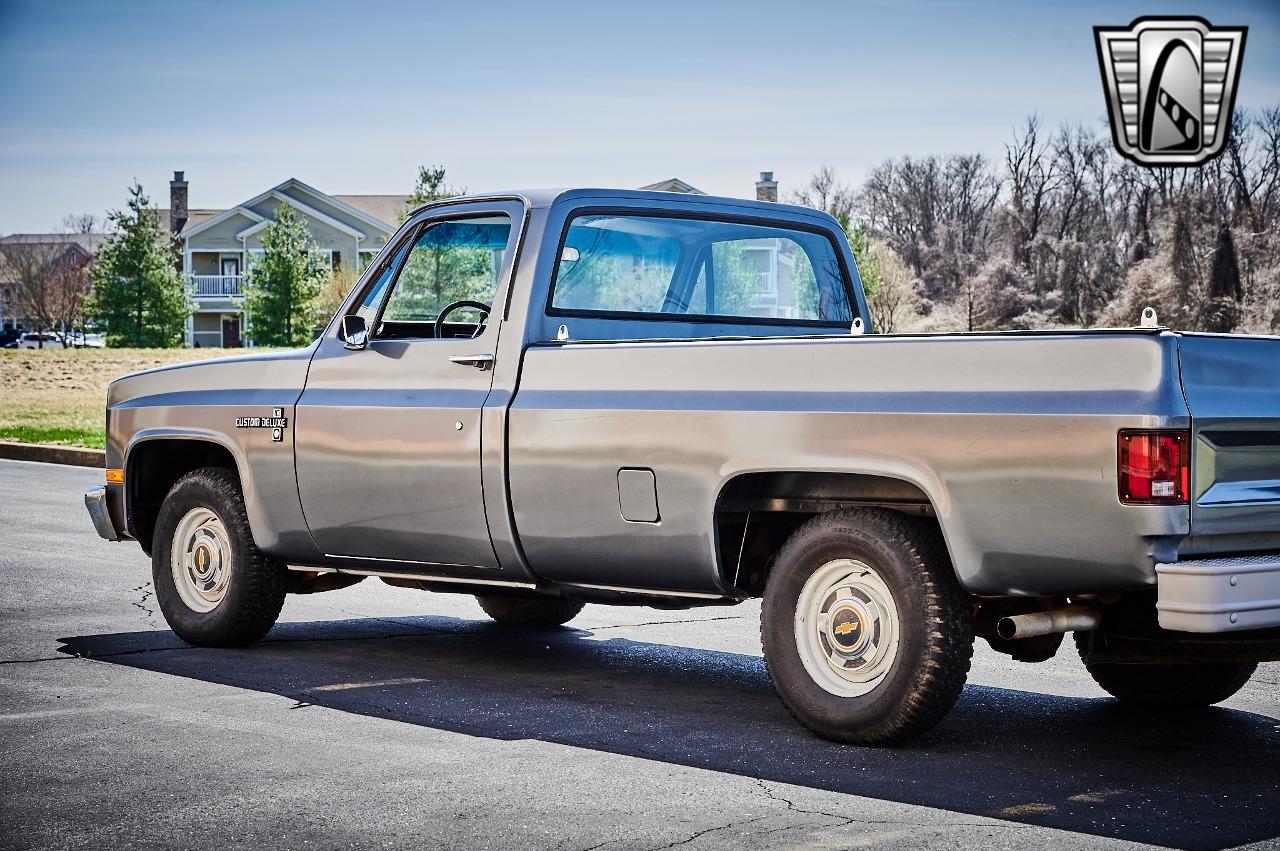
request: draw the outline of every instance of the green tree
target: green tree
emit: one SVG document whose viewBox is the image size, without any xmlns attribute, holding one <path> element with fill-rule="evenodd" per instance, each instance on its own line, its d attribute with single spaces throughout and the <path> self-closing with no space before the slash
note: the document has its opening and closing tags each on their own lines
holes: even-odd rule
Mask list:
<svg viewBox="0 0 1280 851">
<path fill-rule="evenodd" d="M 314 243 L 306 223 L 297 217 L 290 205 L 282 203 L 276 208 L 272 221 L 262 232 L 263 255 L 248 268 L 245 285 L 245 302 L 251 325 L 250 333 L 256 344 L 286 346 L 304 345 L 313 340 L 317 317 L 317 300 L 329 280 L 330 272 L 313 252 Z"/>
<path fill-rule="evenodd" d="M 859 225 L 851 230 L 846 226 L 850 245 L 857 267 L 864 291 L 868 299 L 872 297 L 880 286 L 882 278 L 879 258 L 873 249 L 872 242 L 865 225 Z"/>
<path fill-rule="evenodd" d="M 111 212 L 107 218 L 113 235 L 98 253 L 98 262 L 91 274 L 93 291 L 86 305 L 86 315 L 106 328 L 107 345 L 114 346 L 166 348 L 182 345 L 184 323 L 191 310 L 185 284 L 176 268 L 168 237 L 141 186 L 136 181 L 130 189 L 126 210 Z"/>
<path fill-rule="evenodd" d="M 466 194 L 466 188 L 453 188 L 446 184 L 446 169 L 442 166 L 420 166 L 415 186 L 408 198 L 402 220 L 406 219 L 411 212 L 420 205 L 434 201 Z"/>
</svg>

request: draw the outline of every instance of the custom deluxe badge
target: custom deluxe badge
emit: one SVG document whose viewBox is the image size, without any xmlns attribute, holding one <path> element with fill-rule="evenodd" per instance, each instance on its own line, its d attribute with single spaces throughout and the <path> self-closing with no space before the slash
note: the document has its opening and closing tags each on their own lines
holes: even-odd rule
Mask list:
<svg viewBox="0 0 1280 851">
<path fill-rule="evenodd" d="M 289 425 L 281 407 L 273 408 L 273 415 L 269 417 L 249 416 L 235 418 L 235 428 L 269 428 L 272 432 L 272 441 L 277 442 L 283 442 L 283 430 Z"/>
</svg>

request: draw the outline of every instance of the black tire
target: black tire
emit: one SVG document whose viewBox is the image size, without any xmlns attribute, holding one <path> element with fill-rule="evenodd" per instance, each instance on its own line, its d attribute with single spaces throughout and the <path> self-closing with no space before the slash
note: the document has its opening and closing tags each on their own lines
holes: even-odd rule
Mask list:
<svg viewBox="0 0 1280 851">
<path fill-rule="evenodd" d="M 505 595 L 476 595 L 477 601 L 486 614 L 498 623 L 509 626 L 531 628 L 552 628 L 564 625 L 578 615 L 584 606 L 582 602 L 552 597 L 545 597 Z"/>
<path fill-rule="evenodd" d="M 232 647 L 248 645 L 263 637 L 277 621 L 286 595 L 286 569 L 284 565 L 262 554 L 254 544 L 237 477 L 227 469 L 212 467 L 197 470 L 181 478 L 169 491 L 157 516 L 152 554 L 154 586 L 158 603 L 168 624 L 179 637 L 190 644 L 212 647 Z M 230 573 L 223 596 L 210 611 L 197 611 L 185 602 L 177 587 L 171 564 L 173 537 L 182 518 L 195 507 L 211 510 L 225 529 L 230 546 Z"/>
<path fill-rule="evenodd" d="M 969 601 L 955 578 L 943 540 L 936 525 L 896 512 L 878 509 L 839 510 L 817 516 L 800 527 L 785 544 L 767 578 L 761 620 L 761 635 L 768 675 L 786 707 L 803 725 L 824 738 L 851 744 L 876 745 L 902 742 L 926 732 L 946 715 L 962 691 L 969 668 L 974 639 Z M 797 644 L 795 626 L 797 605 L 806 581 L 829 561 L 853 558 L 875 569 L 889 590 L 899 617 L 899 650 L 877 686 L 864 695 L 851 697 L 838 695 L 819 685 L 806 669 Z"/>
<path fill-rule="evenodd" d="M 1257 667 L 1256 663 L 1221 662 L 1215 663 L 1153 664 L 1095 663 L 1085 662 L 1086 670 L 1101 688 L 1119 700 L 1152 709 L 1174 710 L 1207 707 L 1225 700 L 1239 691 L 1250 679 Z M 1075 638 L 1082 655 L 1087 645 L 1089 633 L 1076 633 Z"/>
</svg>

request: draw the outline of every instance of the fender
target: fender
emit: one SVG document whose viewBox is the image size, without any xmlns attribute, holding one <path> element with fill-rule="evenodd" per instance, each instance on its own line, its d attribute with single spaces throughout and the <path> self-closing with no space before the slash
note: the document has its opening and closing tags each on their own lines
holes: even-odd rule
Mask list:
<svg viewBox="0 0 1280 851">
<path fill-rule="evenodd" d="M 240 482 L 248 519 L 255 543 L 265 552 L 282 560 L 317 564 L 323 560 L 311 538 L 302 516 L 296 488 L 291 447 L 285 458 L 275 459 L 277 463 L 251 463 L 244 445 L 223 432 L 207 428 L 183 426 L 160 426 L 141 429 L 132 436 L 125 447 L 123 465 L 128 483 L 134 479 L 138 447 L 159 441 L 187 441 L 213 444 L 226 451 L 232 459 Z M 131 490 L 126 486 L 124 510 L 132 528 Z M 287 457 L 287 478 L 277 469 Z"/>
<path fill-rule="evenodd" d="M 748 477 L 779 475 L 805 475 L 843 477 L 857 477 L 869 480 L 861 485 L 866 487 L 873 481 L 900 483 L 918 492 L 931 509 L 941 531 L 949 555 L 953 552 L 951 542 L 948 538 L 948 524 L 951 502 L 944 484 L 930 469 L 898 459 L 852 458 L 850 464 L 837 466 L 816 464 L 805 466 L 775 464 L 771 465 L 763 464 L 737 468 L 721 477 L 711 511 L 717 517 L 713 556 L 721 552 L 719 515 L 723 509 L 727 494 L 732 492 L 734 484 Z M 860 486 L 854 483 L 852 493 L 840 495 L 856 500 Z M 721 580 L 726 575 L 721 565 Z M 763 493 L 756 498 L 769 499 Z"/>
</svg>

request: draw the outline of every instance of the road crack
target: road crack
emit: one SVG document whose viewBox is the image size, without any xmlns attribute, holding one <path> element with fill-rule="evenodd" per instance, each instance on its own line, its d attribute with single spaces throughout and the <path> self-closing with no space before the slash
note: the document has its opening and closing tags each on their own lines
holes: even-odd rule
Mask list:
<svg viewBox="0 0 1280 851">
<path fill-rule="evenodd" d="M 155 610 L 146 604 L 148 600 L 154 598 L 154 594 L 151 588 L 151 583 L 147 582 L 130 590 L 135 593 L 141 592 L 142 595 L 140 599 L 132 603 L 133 606 L 138 608 L 143 611 L 145 620 L 153 627 L 158 628 L 158 625 L 155 620 Z"/>
<path fill-rule="evenodd" d="M 838 826 L 850 824 L 857 820 L 846 816 L 819 810 L 811 810 L 800 807 L 789 799 L 777 793 L 769 787 L 766 780 L 756 778 L 755 781 L 759 788 L 768 799 L 784 804 L 788 811 L 807 815 L 820 816 L 835 819 L 843 823 Z"/>
<path fill-rule="evenodd" d="M 688 844 L 706 835 L 735 827 L 740 827 L 772 817 L 768 814 L 740 821 L 734 821 L 699 831 L 684 839 L 650 849 L 650 851 L 664 851 Z"/>
<path fill-rule="evenodd" d="M 838 814 L 822 810 L 807 809 L 799 806 L 789 799 L 777 793 L 768 786 L 767 781 L 755 777 L 755 782 L 767 798 L 786 805 L 788 811 L 800 814 L 825 817 L 837 820 L 838 824 L 828 825 L 832 828 L 846 827 L 854 824 L 911 827 L 942 827 L 946 828 L 961 827 L 1001 827 L 1011 829 L 1028 829 L 1035 826 L 1008 821 L 1007 819 L 994 818 L 988 822 L 948 822 L 940 824 L 924 824 L 895 819 L 865 819 Z M 768 835 L 794 829 L 796 826 L 787 826 L 766 832 L 759 835 Z"/>
</svg>

